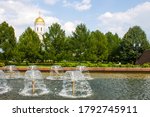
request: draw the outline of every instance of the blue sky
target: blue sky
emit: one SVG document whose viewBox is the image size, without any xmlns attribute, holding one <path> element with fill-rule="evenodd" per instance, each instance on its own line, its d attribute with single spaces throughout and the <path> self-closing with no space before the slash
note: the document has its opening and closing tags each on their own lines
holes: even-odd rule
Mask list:
<svg viewBox="0 0 150 117">
<path fill-rule="evenodd" d="M 0 24 L 4 21 L 6 21 L 15 28 L 16 36 L 19 37 L 29 25 L 31 27 L 34 29 L 34 21 L 39 15 L 39 10 L 41 13 L 41 15 L 44 19 L 46 23 L 46 28 L 51 25 L 51 24 L 56 22 L 59 23 L 66 32 L 67 35 L 70 35 L 72 31 L 74 31 L 76 26 L 81 23 L 84 23 L 90 31 L 93 31 L 98 29 L 104 33 L 110 31 L 114 33 L 117 33 L 121 37 L 126 33 L 129 28 L 135 25 L 139 25 L 146 33 L 149 40 L 150 40 L 150 22 L 149 24 L 150 16 L 150 0 L 96 0 L 0 0 Z"/>
</svg>

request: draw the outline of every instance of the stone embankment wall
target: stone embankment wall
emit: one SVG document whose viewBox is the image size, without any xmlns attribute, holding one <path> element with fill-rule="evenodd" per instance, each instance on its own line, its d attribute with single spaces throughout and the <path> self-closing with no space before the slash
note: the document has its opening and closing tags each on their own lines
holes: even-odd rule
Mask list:
<svg viewBox="0 0 150 117">
<path fill-rule="evenodd" d="M 92 72 L 150 72 L 150 68 L 110 68 L 112 67 L 108 68 L 96 67 L 90 67 L 86 69 L 87 71 Z M 63 70 L 64 71 L 76 70 L 76 68 L 74 67 L 64 67 Z M 48 68 L 40 68 L 38 69 L 42 72 L 48 72 L 51 70 Z M 27 68 L 18 68 L 19 71 L 23 71 L 23 72 L 27 70 Z"/>
</svg>

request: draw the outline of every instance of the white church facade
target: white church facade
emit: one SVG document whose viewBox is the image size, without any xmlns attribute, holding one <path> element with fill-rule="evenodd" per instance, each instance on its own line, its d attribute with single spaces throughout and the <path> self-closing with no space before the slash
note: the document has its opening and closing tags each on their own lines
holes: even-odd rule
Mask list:
<svg viewBox="0 0 150 117">
<path fill-rule="evenodd" d="M 35 31 L 38 35 L 42 43 L 43 39 L 43 36 L 42 36 L 45 32 L 45 22 L 43 18 L 39 16 L 39 17 L 35 19 L 34 25 L 34 29 Z"/>
</svg>

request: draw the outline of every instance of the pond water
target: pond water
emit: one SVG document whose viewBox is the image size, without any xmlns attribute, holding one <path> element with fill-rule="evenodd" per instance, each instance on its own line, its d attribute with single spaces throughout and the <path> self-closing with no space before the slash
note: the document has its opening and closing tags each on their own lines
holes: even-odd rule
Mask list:
<svg viewBox="0 0 150 117">
<path fill-rule="evenodd" d="M 145 100 L 150 99 L 150 74 L 146 73 L 91 73 L 91 75 L 93 78 L 92 80 L 88 80 L 89 84 L 91 87 L 92 91 L 92 95 L 87 97 L 81 98 L 69 98 L 57 95 L 62 90 L 63 82 L 62 80 L 56 80 L 44 79 L 44 82 L 47 87 L 47 88 L 51 90 L 50 93 L 44 95 L 38 96 L 27 96 L 19 95 L 20 90 L 24 88 L 24 80 L 23 78 L 17 79 L 7 79 L 7 83 L 11 88 L 12 90 L 6 93 L 2 94 L 0 94 L 0 99 L 3 100 L 66 100 L 70 99 L 77 100 Z M 44 74 L 44 76 L 47 76 L 49 74 Z"/>
</svg>

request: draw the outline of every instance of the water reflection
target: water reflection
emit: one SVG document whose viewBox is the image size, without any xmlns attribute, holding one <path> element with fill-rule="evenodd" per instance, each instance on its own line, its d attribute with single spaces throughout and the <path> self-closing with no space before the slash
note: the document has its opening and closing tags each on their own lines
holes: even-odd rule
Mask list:
<svg viewBox="0 0 150 117">
<path fill-rule="evenodd" d="M 142 87 L 143 91 L 141 94 L 140 100 L 141 99 L 146 99 L 144 100 L 149 99 L 150 99 L 150 79 L 144 79 L 144 83 Z"/>
</svg>

